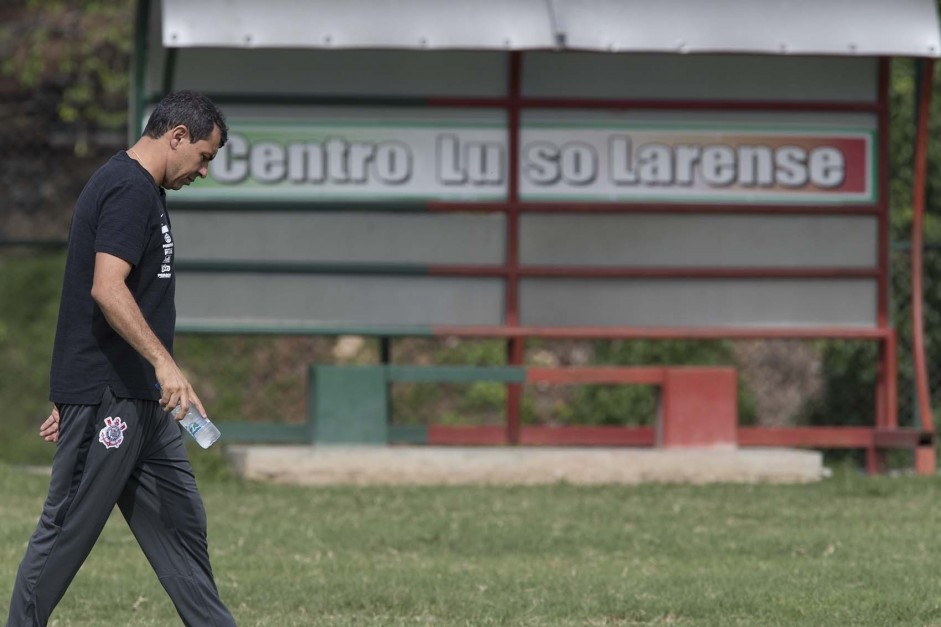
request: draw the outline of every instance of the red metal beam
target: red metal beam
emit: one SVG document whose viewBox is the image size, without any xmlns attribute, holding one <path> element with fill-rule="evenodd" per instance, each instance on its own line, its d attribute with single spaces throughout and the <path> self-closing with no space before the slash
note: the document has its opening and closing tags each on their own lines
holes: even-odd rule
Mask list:
<svg viewBox="0 0 941 627">
<path fill-rule="evenodd" d="M 836 327 L 781 328 L 747 327 L 733 328 L 617 327 L 544 327 L 522 326 L 515 327 L 499 326 L 433 326 L 432 333 L 437 336 L 506 338 L 511 337 L 532 337 L 578 339 L 762 339 L 806 339 L 821 338 L 871 340 L 884 340 L 893 330 L 886 328 L 858 328 Z"/>
<path fill-rule="evenodd" d="M 698 267 L 609 267 L 587 266 L 533 266 L 512 268 L 508 267 L 472 265 L 442 265 L 428 266 L 427 273 L 439 276 L 469 276 L 492 277 L 501 276 L 540 277 L 633 278 L 806 278 L 814 279 L 843 278 L 879 278 L 880 270 L 871 268 L 833 267 Z"/>
<path fill-rule="evenodd" d="M 872 446 L 875 430 L 871 427 L 819 427 L 785 428 L 739 427 L 737 434 L 738 444 L 745 447 L 762 446 L 782 447 L 780 446 L 820 448 L 866 448 Z"/>
<path fill-rule="evenodd" d="M 531 445 L 558 446 L 621 446 L 652 447 L 655 443 L 655 429 L 651 427 L 586 426 L 582 427 L 548 427 L 528 426 L 522 428 L 521 437 L 521 444 Z"/>
<path fill-rule="evenodd" d="M 544 368 L 528 367 L 526 371 L 526 383 L 577 384 L 639 384 L 658 385 L 664 383 L 666 376 L 665 369 L 660 367 L 590 367 Z"/>
<path fill-rule="evenodd" d="M 922 446 L 929 446 L 933 445 L 933 432 L 914 429 L 876 429 L 873 434 L 873 444 L 878 448 L 886 449 L 893 448 L 913 449 Z"/>
<path fill-rule="evenodd" d="M 521 107 L 539 109 L 569 109 L 606 110 L 635 109 L 728 111 L 754 110 L 759 111 L 801 111 L 856 112 L 879 111 L 884 105 L 880 102 L 868 103 L 864 102 L 802 101 L 787 102 L 773 101 L 714 100 L 623 99 L 553 98 L 515 96 L 511 94 L 508 98 L 436 97 L 425 99 L 429 107 L 490 108 L 503 108 L 512 104 Z"/>
<path fill-rule="evenodd" d="M 862 205 L 856 204 L 836 205 L 736 204 L 727 203 L 701 204 L 603 202 L 599 201 L 559 202 L 531 201 L 495 202 L 429 201 L 424 205 L 430 212 L 482 212 L 487 213 L 502 212 L 539 213 L 643 213 L 660 214 L 664 213 L 695 214 L 776 214 L 784 213 L 798 215 L 865 215 L 878 216 L 881 210 L 878 205 Z"/>
<path fill-rule="evenodd" d="M 874 448 L 878 449 L 901 448 L 912 449 L 922 446 L 933 446 L 933 432 L 916 429 L 886 429 L 867 427 L 818 427 L 774 428 L 740 427 L 738 431 L 738 442 L 740 446 L 785 446 L 823 448 Z"/>
<path fill-rule="evenodd" d="M 680 267 L 627 267 L 623 268 L 607 267 L 595 267 L 542 266 L 521 268 L 519 272 L 520 276 L 535 277 L 582 277 L 605 278 L 767 278 L 810 278 L 814 279 L 839 278 L 879 278 L 880 270 L 871 268 L 832 268 L 729 267 L 704 267 L 700 268 Z"/>
<path fill-rule="evenodd" d="M 451 426 L 429 425 L 427 433 L 427 445 L 480 445 L 493 446 L 506 444 L 506 427 L 502 425 L 472 426 Z"/>
</svg>

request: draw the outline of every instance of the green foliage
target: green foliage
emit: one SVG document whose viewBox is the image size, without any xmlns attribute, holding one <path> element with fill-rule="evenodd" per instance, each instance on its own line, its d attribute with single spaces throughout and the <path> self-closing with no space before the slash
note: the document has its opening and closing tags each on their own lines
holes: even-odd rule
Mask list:
<svg viewBox="0 0 941 627">
<path fill-rule="evenodd" d="M 3 418 L 0 422 L 0 456 L 8 460 L 23 461 L 40 461 L 50 459 L 54 449 L 35 435 L 41 422 L 50 412 L 48 384 L 49 367 L 58 311 L 58 304 L 64 265 L 64 253 L 32 257 L 13 255 L 0 256 L 0 336 L 0 397 L 3 401 Z"/>
<path fill-rule="evenodd" d="M 737 361 L 730 342 L 713 340 L 707 341 L 674 340 L 658 341 L 619 341 L 595 343 L 595 356 L 592 363 L 614 365 L 657 366 L 696 365 L 705 366 L 714 365 L 737 366 Z M 651 425 L 655 423 L 657 407 L 657 390 L 643 386 L 585 386 L 580 388 L 571 405 L 569 418 L 576 424 L 606 424 Z M 744 424 L 754 423 L 754 400 L 741 384 L 739 390 L 740 421 Z"/>
<path fill-rule="evenodd" d="M 876 371 L 879 358 L 877 345 L 871 342 L 822 341 L 818 343 L 823 360 L 824 386 L 821 394 L 807 403 L 798 419 L 801 424 L 838 426 L 851 425 L 874 425 Z"/>
<path fill-rule="evenodd" d="M 281 423 L 300 423 L 306 420 L 306 386 L 309 366 L 314 363 L 331 363 L 330 349 L 333 340 L 321 338 L 257 335 L 187 335 L 177 336 L 174 347 L 175 357 L 194 386 L 213 420 L 225 421 L 230 420 Z"/>
<path fill-rule="evenodd" d="M 920 86 L 916 71 L 920 71 L 921 63 L 908 59 L 896 59 L 891 62 L 889 93 L 890 118 L 889 175 L 890 182 L 889 197 L 891 216 L 892 239 L 898 241 L 908 241 L 911 233 L 914 151 L 915 146 L 916 116 Z M 926 225 L 926 242 L 941 242 L 941 144 L 933 140 L 941 131 L 941 64 L 936 64 L 929 122 L 926 204 L 929 213 Z"/>
<path fill-rule="evenodd" d="M 899 389 L 903 395 L 913 389 L 914 377 L 912 358 L 908 350 L 912 343 L 911 306 L 911 268 L 908 259 L 913 212 L 914 153 L 918 99 L 920 94 L 919 63 L 909 59 L 896 59 L 891 62 L 889 87 L 890 117 L 889 181 L 890 232 L 897 251 L 891 258 L 892 303 L 893 321 L 903 351 L 898 361 Z M 823 358 L 824 391 L 822 395 L 805 408 L 802 419 L 810 424 L 873 424 L 876 347 L 871 343 L 839 342 L 822 342 L 820 346 Z M 935 66 L 934 91 L 932 98 L 929 131 L 926 198 L 925 243 L 931 248 L 941 244 L 941 143 L 931 140 L 941 132 L 941 64 Z M 937 273 L 941 265 L 941 251 L 930 248 L 925 253 L 924 265 L 925 275 L 924 298 L 927 362 L 931 364 L 941 363 L 941 284 Z M 941 388 L 935 381 L 935 406 L 941 406 Z M 913 415 L 900 415 L 901 424 L 913 424 Z"/>
<path fill-rule="evenodd" d="M 127 123 L 127 98 L 129 86 L 135 3 L 131 0 L 97 0 L 78 3 L 64 0 L 29 0 L 25 21 L 0 25 L 0 41 L 14 42 L 0 65 L 0 72 L 29 88 L 47 86 L 59 91 L 58 112 L 59 119 L 77 130 L 75 153 L 81 156 L 88 152 L 89 133 L 99 129 L 123 130 Z"/>
<path fill-rule="evenodd" d="M 468 384 L 399 383 L 391 385 L 392 420 L 397 424 L 428 424 L 432 422 L 445 425 L 492 424 L 505 420 L 506 387 L 502 384 L 491 382 L 477 382 Z M 507 361 L 506 346 L 502 341 L 485 340 L 463 341 L 455 339 L 434 339 L 417 338 L 395 340 L 392 362 L 425 365 L 458 365 L 491 366 L 505 365 Z"/>
<path fill-rule="evenodd" d="M 897 252 L 891 256 L 892 314 L 902 352 L 898 361 L 899 394 L 910 394 L 914 386 L 914 369 L 909 348 L 912 344 L 911 301 L 911 267 L 909 262 L 913 201 L 916 114 L 920 92 L 919 76 L 920 63 L 907 59 L 892 60 L 889 85 L 890 119 L 889 181 L 890 230 Z M 822 395 L 805 408 L 802 419 L 810 424 L 871 424 L 873 419 L 876 350 L 872 343 L 824 342 L 820 344 L 823 357 L 824 390 Z M 935 66 L 934 89 L 932 96 L 929 132 L 924 240 L 928 248 L 924 254 L 925 284 L 923 294 L 927 361 L 929 365 L 941 363 L 941 282 L 937 271 L 941 268 L 941 252 L 937 248 L 941 243 L 941 143 L 931 140 L 941 132 L 941 64 Z M 941 386 L 934 380 L 934 406 L 941 408 Z M 915 425 L 915 416 L 902 414 L 899 418 L 901 424 Z M 902 406 L 911 405 L 906 397 Z"/>
</svg>

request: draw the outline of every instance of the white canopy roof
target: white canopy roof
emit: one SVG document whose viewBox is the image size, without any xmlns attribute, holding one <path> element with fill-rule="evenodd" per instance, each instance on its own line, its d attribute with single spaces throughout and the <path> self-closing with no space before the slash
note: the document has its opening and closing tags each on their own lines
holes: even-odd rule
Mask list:
<svg viewBox="0 0 941 627">
<path fill-rule="evenodd" d="M 941 53 L 941 38 L 935 0 L 263 0 L 162 0 L 162 43 L 168 47 L 226 47 L 350 49 L 354 48 L 520 50 L 548 49 L 625 52 L 724 53 L 938 57 Z"/>
</svg>

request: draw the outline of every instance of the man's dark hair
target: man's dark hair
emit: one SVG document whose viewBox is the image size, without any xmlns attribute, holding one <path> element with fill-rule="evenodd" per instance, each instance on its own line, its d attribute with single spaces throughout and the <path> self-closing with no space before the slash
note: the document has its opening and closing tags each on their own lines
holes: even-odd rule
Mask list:
<svg viewBox="0 0 941 627">
<path fill-rule="evenodd" d="M 217 106 L 207 97 L 197 92 L 184 90 L 168 93 L 158 104 L 151 114 L 142 135 L 155 139 L 159 138 L 178 125 L 184 125 L 188 130 L 192 144 L 193 143 L 209 138 L 214 127 L 219 127 L 221 135 L 220 147 L 226 143 L 228 130 L 224 116 Z"/>
</svg>

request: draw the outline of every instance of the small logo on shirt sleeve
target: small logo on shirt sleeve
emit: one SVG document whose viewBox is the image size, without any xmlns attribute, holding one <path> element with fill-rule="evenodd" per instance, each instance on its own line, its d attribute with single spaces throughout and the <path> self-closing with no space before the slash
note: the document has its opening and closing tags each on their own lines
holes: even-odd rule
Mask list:
<svg viewBox="0 0 941 627">
<path fill-rule="evenodd" d="M 107 417 L 105 420 L 105 425 L 99 433 L 99 442 L 107 448 L 117 448 L 123 443 L 124 437 L 124 432 L 129 426 L 119 417 Z"/>
</svg>

